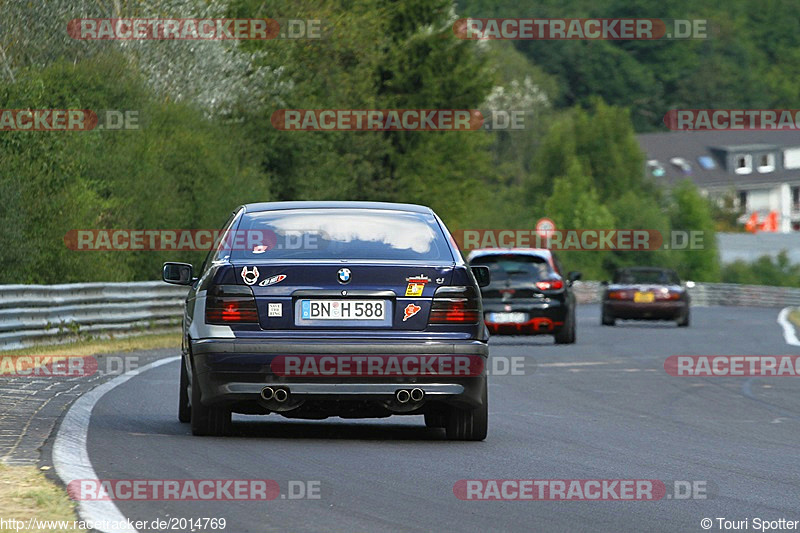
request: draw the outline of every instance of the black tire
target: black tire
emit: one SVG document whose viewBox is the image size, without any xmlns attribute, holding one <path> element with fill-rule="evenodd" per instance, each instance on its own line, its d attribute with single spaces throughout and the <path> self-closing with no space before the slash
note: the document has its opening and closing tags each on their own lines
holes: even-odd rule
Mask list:
<svg viewBox="0 0 800 533">
<path fill-rule="evenodd" d="M 424 418 L 426 427 L 431 428 L 443 428 L 446 426 L 447 418 L 446 414 L 439 412 L 424 412 Z"/>
<path fill-rule="evenodd" d="M 576 331 L 574 310 L 571 310 L 568 314 L 565 323 L 559 331 L 554 336 L 555 340 L 555 344 L 573 344 L 576 340 Z"/>
<path fill-rule="evenodd" d="M 191 400 L 191 427 L 193 435 L 200 436 L 222 436 L 230 434 L 232 424 L 231 417 L 231 411 L 223 406 L 217 406 L 209 407 L 202 404 L 200 400 L 201 394 L 196 369 L 192 368 L 192 375 Z"/>
<path fill-rule="evenodd" d="M 488 397 L 486 383 L 484 381 L 484 389 L 482 397 L 482 405 L 473 409 L 464 409 L 452 407 L 448 414 L 445 427 L 447 440 L 474 441 L 481 441 L 486 438 L 488 431 Z"/>
<path fill-rule="evenodd" d="M 603 310 L 601 320 L 601 324 L 604 326 L 614 326 L 616 322 L 615 318 L 611 316 L 610 316 L 604 311 Z"/>
<path fill-rule="evenodd" d="M 180 382 L 179 389 L 179 395 L 178 418 L 181 423 L 189 423 L 191 420 L 191 407 L 188 392 L 189 382 L 185 362 L 185 356 L 181 358 Z"/>
<path fill-rule="evenodd" d="M 690 312 L 688 308 L 685 311 L 682 315 L 677 321 L 678 328 L 679 327 L 688 327 L 690 324 Z"/>
</svg>

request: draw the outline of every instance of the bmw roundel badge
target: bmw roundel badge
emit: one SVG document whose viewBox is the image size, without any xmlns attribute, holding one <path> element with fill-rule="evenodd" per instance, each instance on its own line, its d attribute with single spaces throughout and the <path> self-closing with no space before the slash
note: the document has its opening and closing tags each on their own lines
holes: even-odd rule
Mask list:
<svg viewBox="0 0 800 533">
<path fill-rule="evenodd" d="M 338 271 L 337 276 L 339 283 L 345 284 L 350 282 L 351 278 L 351 272 L 349 268 L 343 268 Z"/>
</svg>

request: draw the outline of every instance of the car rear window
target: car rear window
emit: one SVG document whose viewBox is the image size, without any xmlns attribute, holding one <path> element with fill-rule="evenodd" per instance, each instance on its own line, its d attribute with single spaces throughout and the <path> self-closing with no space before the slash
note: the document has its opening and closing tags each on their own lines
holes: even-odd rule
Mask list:
<svg viewBox="0 0 800 533">
<path fill-rule="evenodd" d="M 655 270 L 624 270 L 616 273 L 614 279 L 614 283 L 621 284 L 668 284 L 677 285 L 681 283 L 678 277 L 673 271 Z"/>
<path fill-rule="evenodd" d="M 537 281 L 552 278 L 553 274 L 552 269 L 545 259 L 537 256 L 508 254 L 506 255 L 492 255 L 480 256 L 473 258 L 470 264 L 475 265 L 487 266 L 490 270 L 491 278 L 492 282 L 513 279 L 521 279 Z"/>
<path fill-rule="evenodd" d="M 359 259 L 425 261 L 454 261 L 453 257 L 444 234 L 434 216 L 430 214 L 391 210 L 333 208 L 329 209 L 302 209 L 269 211 L 245 213 L 237 229 L 239 233 L 263 234 L 270 235 L 273 240 L 265 246 L 237 246 L 230 252 L 233 259 L 263 260 L 286 259 Z"/>
</svg>

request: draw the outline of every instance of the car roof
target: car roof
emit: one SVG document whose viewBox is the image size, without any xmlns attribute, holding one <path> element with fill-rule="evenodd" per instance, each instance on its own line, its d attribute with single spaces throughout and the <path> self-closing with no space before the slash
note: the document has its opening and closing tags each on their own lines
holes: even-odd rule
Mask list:
<svg viewBox="0 0 800 533">
<path fill-rule="evenodd" d="M 552 256 L 552 252 L 548 249 L 538 248 L 487 248 L 483 249 L 477 249 L 470 252 L 468 257 L 468 261 L 480 256 L 497 255 L 505 255 L 512 254 L 533 256 L 542 258 L 549 261 Z"/>
<path fill-rule="evenodd" d="M 379 202 L 353 201 L 288 201 L 284 202 L 263 202 L 246 204 L 242 206 L 246 212 L 258 212 L 278 210 L 309 209 L 331 209 L 340 208 L 385 210 L 405 211 L 410 212 L 431 214 L 434 212 L 428 207 L 414 204 Z"/>
</svg>

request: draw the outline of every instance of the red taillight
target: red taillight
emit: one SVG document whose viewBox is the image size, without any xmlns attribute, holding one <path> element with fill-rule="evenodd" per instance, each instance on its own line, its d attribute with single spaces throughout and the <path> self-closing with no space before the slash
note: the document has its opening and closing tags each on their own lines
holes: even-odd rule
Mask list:
<svg viewBox="0 0 800 533">
<path fill-rule="evenodd" d="M 250 287 L 218 285 L 209 290 L 206 301 L 206 324 L 255 323 L 259 322 L 255 300 Z"/>
<path fill-rule="evenodd" d="M 663 300 L 678 300 L 682 297 L 679 292 L 671 291 L 665 293 L 656 293 L 656 299 Z"/>
<path fill-rule="evenodd" d="M 536 287 L 540 290 L 556 290 L 563 289 L 564 285 L 562 280 L 549 280 L 547 281 L 542 281 L 536 282 Z"/>
<path fill-rule="evenodd" d="M 429 318 L 429 324 L 477 324 L 481 317 L 480 302 L 477 293 L 473 287 L 457 286 L 459 287 L 440 287 L 435 293 Z"/>
<path fill-rule="evenodd" d="M 631 297 L 627 291 L 610 291 L 608 294 L 608 298 L 611 299 L 622 300 L 626 299 L 630 299 Z"/>
</svg>

